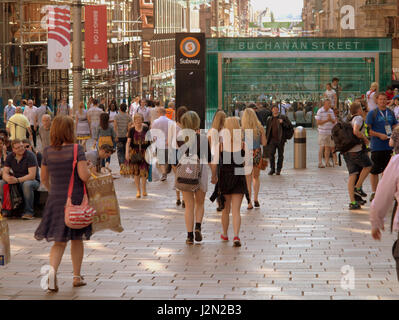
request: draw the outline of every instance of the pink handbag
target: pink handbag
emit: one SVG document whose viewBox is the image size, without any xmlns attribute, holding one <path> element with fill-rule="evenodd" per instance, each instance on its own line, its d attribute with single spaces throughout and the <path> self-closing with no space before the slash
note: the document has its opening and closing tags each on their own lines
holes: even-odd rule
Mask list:
<svg viewBox="0 0 399 320">
<path fill-rule="evenodd" d="M 85 184 L 83 182 L 84 188 L 84 194 L 82 202 L 80 205 L 73 205 L 71 199 L 73 191 L 74 181 L 74 176 L 75 168 L 77 164 L 77 154 L 78 146 L 76 143 L 74 146 L 74 155 L 73 168 L 68 191 L 68 196 L 67 201 L 65 207 L 65 222 L 66 226 L 72 229 L 81 229 L 86 227 L 93 223 L 93 218 L 96 212 L 89 204 L 86 188 Z"/>
</svg>

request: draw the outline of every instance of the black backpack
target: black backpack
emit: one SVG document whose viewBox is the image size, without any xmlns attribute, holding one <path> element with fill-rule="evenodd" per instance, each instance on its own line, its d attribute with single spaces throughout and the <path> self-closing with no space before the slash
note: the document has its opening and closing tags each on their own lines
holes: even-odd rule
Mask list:
<svg viewBox="0 0 399 320">
<path fill-rule="evenodd" d="M 289 140 L 293 137 L 294 133 L 294 128 L 291 122 L 288 118 L 284 118 L 284 122 L 286 123 L 287 127 L 285 128 L 283 128 L 283 140 Z"/>
<path fill-rule="evenodd" d="M 353 128 L 350 122 L 339 121 L 332 129 L 332 138 L 335 144 L 335 151 L 337 152 L 346 153 L 355 146 L 362 143 L 361 139 L 353 134 Z"/>
</svg>

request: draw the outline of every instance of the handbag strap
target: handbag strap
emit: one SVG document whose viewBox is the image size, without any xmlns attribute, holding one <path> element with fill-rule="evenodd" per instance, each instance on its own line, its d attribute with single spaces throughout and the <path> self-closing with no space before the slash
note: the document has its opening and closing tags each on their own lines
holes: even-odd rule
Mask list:
<svg viewBox="0 0 399 320">
<path fill-rule="evenodd" d="M 74 184 L 74 176 L 75 168 L 77 164 L 77 160 L 78 146 L 77 144 L 74 144 L 73 153 L 73 167 L 72 174 L 70 180 L 68 191 L 68 198 L 70 199 L 72 196 Z M 86 195 L 86 188 L 85 183 L 83 183 L 84 189 L 84 195 Z"/>
</svg>

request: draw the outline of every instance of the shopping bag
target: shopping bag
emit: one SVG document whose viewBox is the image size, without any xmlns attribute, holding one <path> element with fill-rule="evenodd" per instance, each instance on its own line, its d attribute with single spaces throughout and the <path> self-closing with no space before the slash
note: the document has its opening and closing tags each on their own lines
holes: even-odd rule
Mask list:
<svg viewBox="0 0 399 320">
<path fill-rule="evenodd" d="M 11 258 L 10 249 L 9 228 L 6 220 L 2 219 L 2 217 L 0 214 L 0 266 L 10 263 Z"/>
<path fill-rule="evenodd" d="M 17 209 L 22 205 L 24 200 L 23 199 L 21 192 L 20 192 L 17 184 L 10 184 L 9 187 L 10 198 L 11 202 L 12 210 L 16 210 Z"/>
<path fill-rule="evenodd" d="M 109 229 L 116 232 L 122 232 L 123 230 L 121 223 L 119 206 L 115 191 L 112 174 L 107 173 L 105 174 L 92 175 L 87 182 L 86 185 L 89 198 L 89 203 L 96 211 L 93 221 L 92 227 L 93 233 L 102 230 Z"/>
<path fill-rule="evenodd" d="M 3 184 L 3 198 L 2 209 L 5 210 L 10 211 L 12 210 L 12 206 L 10 196 L 9 188 L 9 184 L 5 184 L 4 186 Z"/>
</svg>

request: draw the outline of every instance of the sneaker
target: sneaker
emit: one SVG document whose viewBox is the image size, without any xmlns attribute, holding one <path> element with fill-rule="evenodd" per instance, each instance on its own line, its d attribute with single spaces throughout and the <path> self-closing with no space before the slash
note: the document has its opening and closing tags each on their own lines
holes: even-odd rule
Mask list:
<svg viewBox="0 0 399 320">
<path fill-rule="evenodd" d="M 24 220 L 33 220 L 34 218 L 35 217 L 31 214 L 25 214 L 20 217 Z"/>
<path fill-rule="evenodd" d="M 229 240 L 228 237 L 229 236 L 224 236 L 222 233 L 220 237 L 224 242 L 227 242 Z"/>
<path fill-rule="evenodd" d="M 369 201 L 372 202 L 375 196 L 375 193 L 373 192 L 370 197 Z"/>
<path fill-rule="evenodd" d="M 354 210 L 361 209 L 361 208 L 360 204 L 356 202 L 357 203 L 351 203 L 349 204 L 349 208 L 350 210 Z"/>
<path fill-rule="evenodd" d="M 355 195 L 357 195 L 361 197 L 367 197 L 367 194 L 361 189 L 363 188 L 355 188 L 354 191 Z"/>
<path fill-rule="evenodd" d="M 194 239 L 195 238 L 187 237 L 186 242 L 187 245 L 191 245 L 194 244 Z"/>
<path fill-rule="evenodd" d="M 233 247 L 241 247 L 241 245 L 240 238 L 238 237 L 234 237 L 233 243 Z"/>
<path fill-rule="evenodd" d="M 195 241 L 200 242 L 202 241 L 202 234 L 200 229 L 195 229 Z"/>
</svg>

